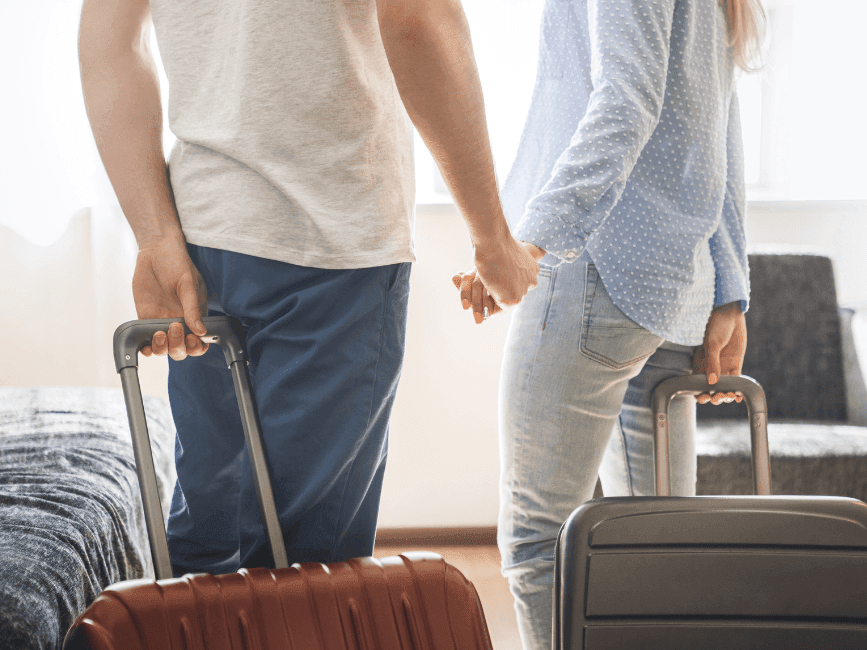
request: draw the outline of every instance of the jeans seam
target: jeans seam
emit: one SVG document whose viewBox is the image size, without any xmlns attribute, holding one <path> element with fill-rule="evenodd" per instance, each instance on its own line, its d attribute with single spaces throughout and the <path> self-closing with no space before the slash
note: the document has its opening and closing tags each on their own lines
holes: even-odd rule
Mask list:
<svg viewBox="0 0 867 650">
<path fill-rule="evenodd" d="M 519 430 L 519 439 L 512 441 L 515 448 L 514 459 L 514 465 L 522 464 L 526 456 L 527 440 L 526 428 L 524 425 L 527 416 L 526 410 L 522 412 L 522 421 Z M 525 379 L 520 389 L 520 394 L 525 395 L 529 394 L 530 389 L 536 374 L 536 370 L 539 366 L 537 359 L 541 351 L 542 343 L 540 342 L 534 349 L 533 358 L 531 362 Z M 509 496 L 509 503 L 512 505 L 514 493 L 511 486 L 503 482 L 501 489 L 505 488 L 508 492 Z M 498 520 L 498 547 L 500 547 L 500 536 L 501 528 Z M 502 556 L 501 566 L 505 569 L 505 554 L 501 551 Z M 510 516 L 509 521 L 513 524 L 515 520 L 515 516 Z M 551 286 L 551 295 L 553 295 L 553 280 Z M 514 508 L 510 506 L 509 510 L 514 513 Z M 541 336 L 542 330 L 536 335 Z"/>
<path fill-rule="evenodd" d="M 623 427 L 622 413 L 618 417 L 618 428 L 622 440 L 624 453 L 624 460 L 626 467 L 627 488 L 629 496 L 634 496 L 634 489 L 630 459 L 626 444 L 626 436 Z"/>
<path fill-rule="evenodd" d="M 549 289 L 548 293 L 543 317 L 541 330 L 544 331 L 546 327 L 553 300 L 554 288 L 556 273 L 556 268 L 552 268 L 549 276 Z"/>
</svg>

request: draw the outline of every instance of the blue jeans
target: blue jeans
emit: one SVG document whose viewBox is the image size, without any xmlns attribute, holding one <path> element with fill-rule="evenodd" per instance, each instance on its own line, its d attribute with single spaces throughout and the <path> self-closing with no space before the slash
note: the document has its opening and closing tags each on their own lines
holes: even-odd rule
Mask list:
<svg viewBox="0 0 867 650">
<path fill-rule="evenodd" d="M 558 531 L 569 514 L 592 496 L 598 474 L 606 496 L 655 494 L 650 406 L 652 389 L 668 377 L 690 373 L 693 348 L 669 343 L 630 320 L 614 305 L 588 255 L 578 261 L 553 268 L 542 265 L 538 285 L 514 311 L 507 340 L 500 384 L 499 417 L 501 475 L 498 539 L 503 565 L 514 599 L 524 650 L 550 649 L 552 641 L 553 552 Z M 694 448 L 695 399 L 675 398 L 670 408 L 672 494 L 691 495 L 695 493 L 696 463 Z"/>
<path fill-rule="evenodd" d="M 331 562 L 372 554 L 387 447 L 388 424 L 404 353 L 410 267 L 408 263 L 364 269 L 333 270 L 308 268 L 222 250 L 188 245 L 188 249 L 209 290 L 211 316 L 223 313 L 240 318 L 245 331 L 251 380 L 263 434 L 265 451 L 289 562 Z M 178 474 L 166 532 L 175 576 L 190 572 L 227 573 L 244 566 L 274 566 L 261 519 L 231 377 L 220 348 L 215 345 L 203 356 L 169 363 L 169 396 L 177 431 L 175 460 Z"/>
</svg>

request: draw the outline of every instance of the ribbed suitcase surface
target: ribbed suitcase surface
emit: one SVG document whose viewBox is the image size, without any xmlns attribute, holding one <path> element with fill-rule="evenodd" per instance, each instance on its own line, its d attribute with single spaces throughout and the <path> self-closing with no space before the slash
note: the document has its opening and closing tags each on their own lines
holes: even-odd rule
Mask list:
<svg viewBox="0 0 867 650">
<path fill-rule="evenodd" d="M 157 581 L 139 580 L 123 582 L 107 587 L 68 631 L 63 650 L 490 650 L 491 644 L 481 604 L 474 586 L 458 571 L 434 553 L 411 553 L 383 559 L 361 558 L 327 565 L 315 563 L 289 565 L 266 464 L 261 433 L 247 369 L 242 327 L 237 318 L 205 317 L 209 342 L 221 346 L 234 382 L 265 529 L 275 561 L 276 569 L 252 568 L 225 575 L 192 574 L 173 579 L 172 571 L 137 372 L 137 354 L 155 334 L 181 319 L 130 321 L 115 331 L 114 352 L 125 395 L 138 474 Z"/>
<path fill-rule="evenodd" d="M 235 574 L 215 576 L 200 574 L 158 581 L 137 580 L 120 583 L 105 590 L 78 621 L 66 641 L 65 649 L 130 650 L 488 650 L 492 648 L 481 604 L 473 585 L 456 569 L 434 553 L 409 553 L 384 559 L 362 558 L 329 565 L 310 563 L 283 569 L 244 569 Z"/>
</svg>

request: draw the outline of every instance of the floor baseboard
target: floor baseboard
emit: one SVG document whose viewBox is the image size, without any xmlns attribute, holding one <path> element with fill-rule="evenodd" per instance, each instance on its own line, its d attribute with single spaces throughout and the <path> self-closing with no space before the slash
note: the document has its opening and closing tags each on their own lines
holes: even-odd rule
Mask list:
<svg viewBox="0 0 867 650">
<path fill-rule="evenodd" d="M 496 545 L 496 525 L 487 527 L 428 527 L 406 528 L 386 528 L 377 530 L 376 547 L 391 546 L 487 546 Z"/>
</svg>

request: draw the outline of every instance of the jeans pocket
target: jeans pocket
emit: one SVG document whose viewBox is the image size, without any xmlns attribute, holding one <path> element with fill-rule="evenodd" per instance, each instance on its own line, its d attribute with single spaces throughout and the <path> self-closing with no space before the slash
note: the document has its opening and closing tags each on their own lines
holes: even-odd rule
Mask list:
<svg viewBox="0 0 867 650">
<path fill-rule="evenodd" d="M 546 327 L 552 303 L 554 290 L 554 284 L 556 273 L 554 268 L 546 265 L 539 264 L 538 284 L 536 291 L 542 290 L 541 295 L 544 295 L 544 308 L 542 312 L 542 331 Z"/>
<path fill-rule="evenodd" d="M 593 264 L 588 264 L 585 290 L 583 320 L 579 350 L 586 356 L 614 369 L 622 369 L 637 363 L 653 354 L 664 339 L 639 325 L 630 319 L 614 304 Z"/>
</svg>

